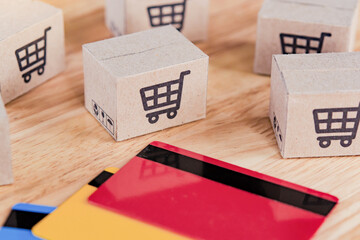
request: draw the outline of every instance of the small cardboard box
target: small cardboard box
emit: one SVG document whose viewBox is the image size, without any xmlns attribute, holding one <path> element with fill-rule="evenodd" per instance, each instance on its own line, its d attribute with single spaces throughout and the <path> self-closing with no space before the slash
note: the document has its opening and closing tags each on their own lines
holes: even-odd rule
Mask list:
<svg viewBox="0 0 360 240">
<path fill-rule="evenodd" d="M 9 0 L 8 1 L 2 0 L 0 3 L 0 34 L 0 79 L 1 93 L 5 104 L 25 93 L 61 72 L 65 67 L 64 34 L 63 16 L 61 10 L 44 3 L 35 1 L 17 0 L 13 1 Z"/>
<path fill-rule="evenodd" d="M 271 83 L 270 117 L 281 153 L 284 158 L 307 157 L 333 156 L 360 155 L 360 137 L 358 137 L 358 129 L 360 117 L 360 52 L 350 53 L 308 54 L 290 55 L 273 55 Z"/>
<path fill-rule="evenodd" d="M 115 36 L 147 30 L 153 27 L 162 26 L 171 24 L 185 35 L 190 41 L 199 41 L 206 40 L 208 27 L 208 10 L 209 0 L 106 0 L 106 24 Z"/>
<path fill-rule="evenodd" d="M 336 0 L 265 0 L 265 1 L 258 15 L 257 34 L 254 69 L 255 72 L 261 74 L 270 74 L 272 57 L 273 54 L 312 53 L 343 52 L 348 52 L 353 50 L 355 41 L 358 9 L 358 0 L 344 0 L 340 1 Z"/>
<path fill-rule="evenodd" d="M 94 115 L 115 140 L 119 141 L 204 118 L 206 114 L 206 100 L 208 69 L 208 56 L 195 46 L 172 26 L 166 26 L 124 36 L 83 45 L 85 104 L 89 112 Z"/>
<path fill-rule="evenodd" d="M 10 145 L 9 130 L 8 119 L 4 105 L 2 100 L 0 96 L 0 185 L 4 185 L 13 183 L 12 166 L 11 152 Z"/>
</svg>

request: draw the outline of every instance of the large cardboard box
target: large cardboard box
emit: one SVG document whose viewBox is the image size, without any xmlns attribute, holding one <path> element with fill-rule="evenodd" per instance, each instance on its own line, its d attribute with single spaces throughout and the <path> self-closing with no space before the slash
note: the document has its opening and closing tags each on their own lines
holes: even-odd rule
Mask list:
<svg viewBox="0 0 360 240">
<path fill-rule="evenodd" d="M 295 55 L 274 55 L 273 62 L 271 84 L 270 117 L 281 153 L 284 158 L 356 155 L 360 155 L 360 139 L 358 135 L 358 129 L 360 117 L 360 52 L 350 53 L 307 54 Z"/>
<path fill-rule="evenodd" d="M 115 140 L 119 141 L 182 124 L 205 118 L 206 114 L 206 100 L 208 69 L 208 56 L 194 45 L 172 26 L 167 26 L 123 36 L 83 45 L 84 73 L 85 95 L 85 104 L 90 113 L 94 115 L 107 131 L 112 135 Z"/>
<path fill-rule="evenodd" d="M 106 0 L 106 24 L 115 36 L 137 32 L 160 26 L 171 24 L 185 35 L 190 41 L 197 41 L 206 40 L 208 28 L 208 12 L 209 0 Z"/>
<path fill-rule="evenodd" d="M 0 96 L 0 185 L 4 185 L 9 184 L 13 182 L 12 167 L 11 151 L 10 147 L 9 128 L 8 119 L 4 105 L 2 100 Z"/>
<path fill-rule="evenodd" d="M 5 104 L 36 87 L 64 70 L 65 66 L 64 37 L 63 15 L 61 10 L 47 4 L 37 1 L 15 0 L 1 0 L 0 3 L 0 67 L 0 78 L 1 94 Z"/>
<path fill-rule="evenodd" d="M 358 0 L 344 0 L 340 1 L 336 0 L 265 0 L 265 1 L 258 15 L 257 35 L 255 56 L 254 71 L 261 74 L 270 74 L 272 57 L 273 54 L 313 53 L 342 52 L 348 52 L 353 50 L 355 40 L 358 10 Z"/>
</svg>

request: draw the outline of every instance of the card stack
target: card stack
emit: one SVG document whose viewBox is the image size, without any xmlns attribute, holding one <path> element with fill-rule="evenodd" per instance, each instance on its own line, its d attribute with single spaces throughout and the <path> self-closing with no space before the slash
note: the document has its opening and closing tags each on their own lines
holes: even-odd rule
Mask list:
<svg viewBox="0 0 360 240">
<path fill-rule="evenodd" d="M 132 159 L 121 169 L 113 168 L 106 169 L 57 208 L 33 206 L 27 209 L 16 205 L 4 226 L 0 231 L 0 238 L 9 232 L 22 231 L 43 239 L 203 239 L 309 239 L 315 232 L 338 202 L 336 197 L 236 166 L 160 142 L 153 142 Z M 30 217 L 18 211 L 27 211 Z"/>
</svg>

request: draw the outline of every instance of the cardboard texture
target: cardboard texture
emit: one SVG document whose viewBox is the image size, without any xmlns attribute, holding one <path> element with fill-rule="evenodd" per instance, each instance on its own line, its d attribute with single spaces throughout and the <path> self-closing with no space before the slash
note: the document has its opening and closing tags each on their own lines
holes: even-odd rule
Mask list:
<svg viewBox="0 0 360 240">
<path fill-rule="evenodd" d="M 42 2 L 21 0 L 15 1 L 17 4 L 2 0 L 0 3 L 1 8 L 0 13 L 0 53 L 0 79 L 1 93 L 5 104 L 25 93 L 61 72 L 65 69 L 64 30 L 62 10 L 56 8 Z"/>
<path fill-rule="evenodd" d="M 12 166 L 11 152 L 10 145 L 9 130 L 8 119 L 4 105 L 2 100 L 0 96 L 0 185 L 4 185 L 13 183 Z"/>
<path fill-rule="evenodd" d="M 17 7 L 21 6 L 23 4 L 27 4 L 31 2 L 33 0 L 0 0 L 0 16 L 1 16 L 8 13 L 9 11 L 9 9 L 15 9 Z"/>
<path fill-rule="evenodd" d="M 358 0 L 352 0 L 341 1 L 331 0 L 266 0 L 263 5 L 258 15 L 257 34 L 254 69 L 255 72 L 261 74 L 270 74 L 271 69 L 272 54 L 312 53 L 347 52 L 354 50 L 355 35 L 358 11 Z"/>
<path fill-rule="evenodd" d="M 201 41 L 207 39 L 208 23 L 208 10 L 209 0 L 106 0 L 106 24 L 115 36 L 147 30 L 153 27 L 162 26 L 171 24 L 185 35 L 190 41 Z"/>
<path fill-rule="evenodd" d="M 108 132 L 118 141 L 123 140 L 205 118 L 206 114 L 206 99 L 208 68 L 208 56 L 195 46 L 172 26 L 165 26 L 142 32 L 83 45 L 85 100 L 86 108 L 93 114 Z"/>
<path fill-rule="evenodd" d="M 360 117 L 360 52 L 343 53 L 284 55 L 277 55 L 273 56 L 271 84 L 270 118 L 281 154 L 285 158 L 332 156 L 360 155 L 360 140 L 358 136 L 358 128 Z"/>
</svg>

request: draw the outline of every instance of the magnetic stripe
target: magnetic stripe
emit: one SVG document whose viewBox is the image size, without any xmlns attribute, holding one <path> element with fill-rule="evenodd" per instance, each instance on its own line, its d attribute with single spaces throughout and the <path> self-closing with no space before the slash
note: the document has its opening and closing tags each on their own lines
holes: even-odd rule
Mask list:
<svg viewBox="0 0 360 240">
<path fill-rule="evenodd" d="M 27 229 L 31 230 L 32 227 L 40 221 L 46 216 L 49 215 L 44 213 L 31 212 L 16 210 L 12 210 L 9 216 L 4 225 L 4 227 L 9 227 Z"/>
<path fill-rule="evenodd" d="M 111 177 L 114 174 L 106 171 L 101 172 L 97 177 L 96 177 L 91 181 L 87 184 L 93 186 L 97 188 L 99 187 Z"/>
<path fill-rule="evenodd" d="M 149 160 L 171 167 L 223 184 L 254 194 L 270 199 L 274 200 L 325 216 L 329 213 L 336 204 L 336 202 L 330 201 L 311 194 L 306 193 L 271 182 L 267 181 L 261 179 L 205 162 L 161 148 L 149 144 L 144 150 L 137 155 L 138 157 Z"/>
</svg>

